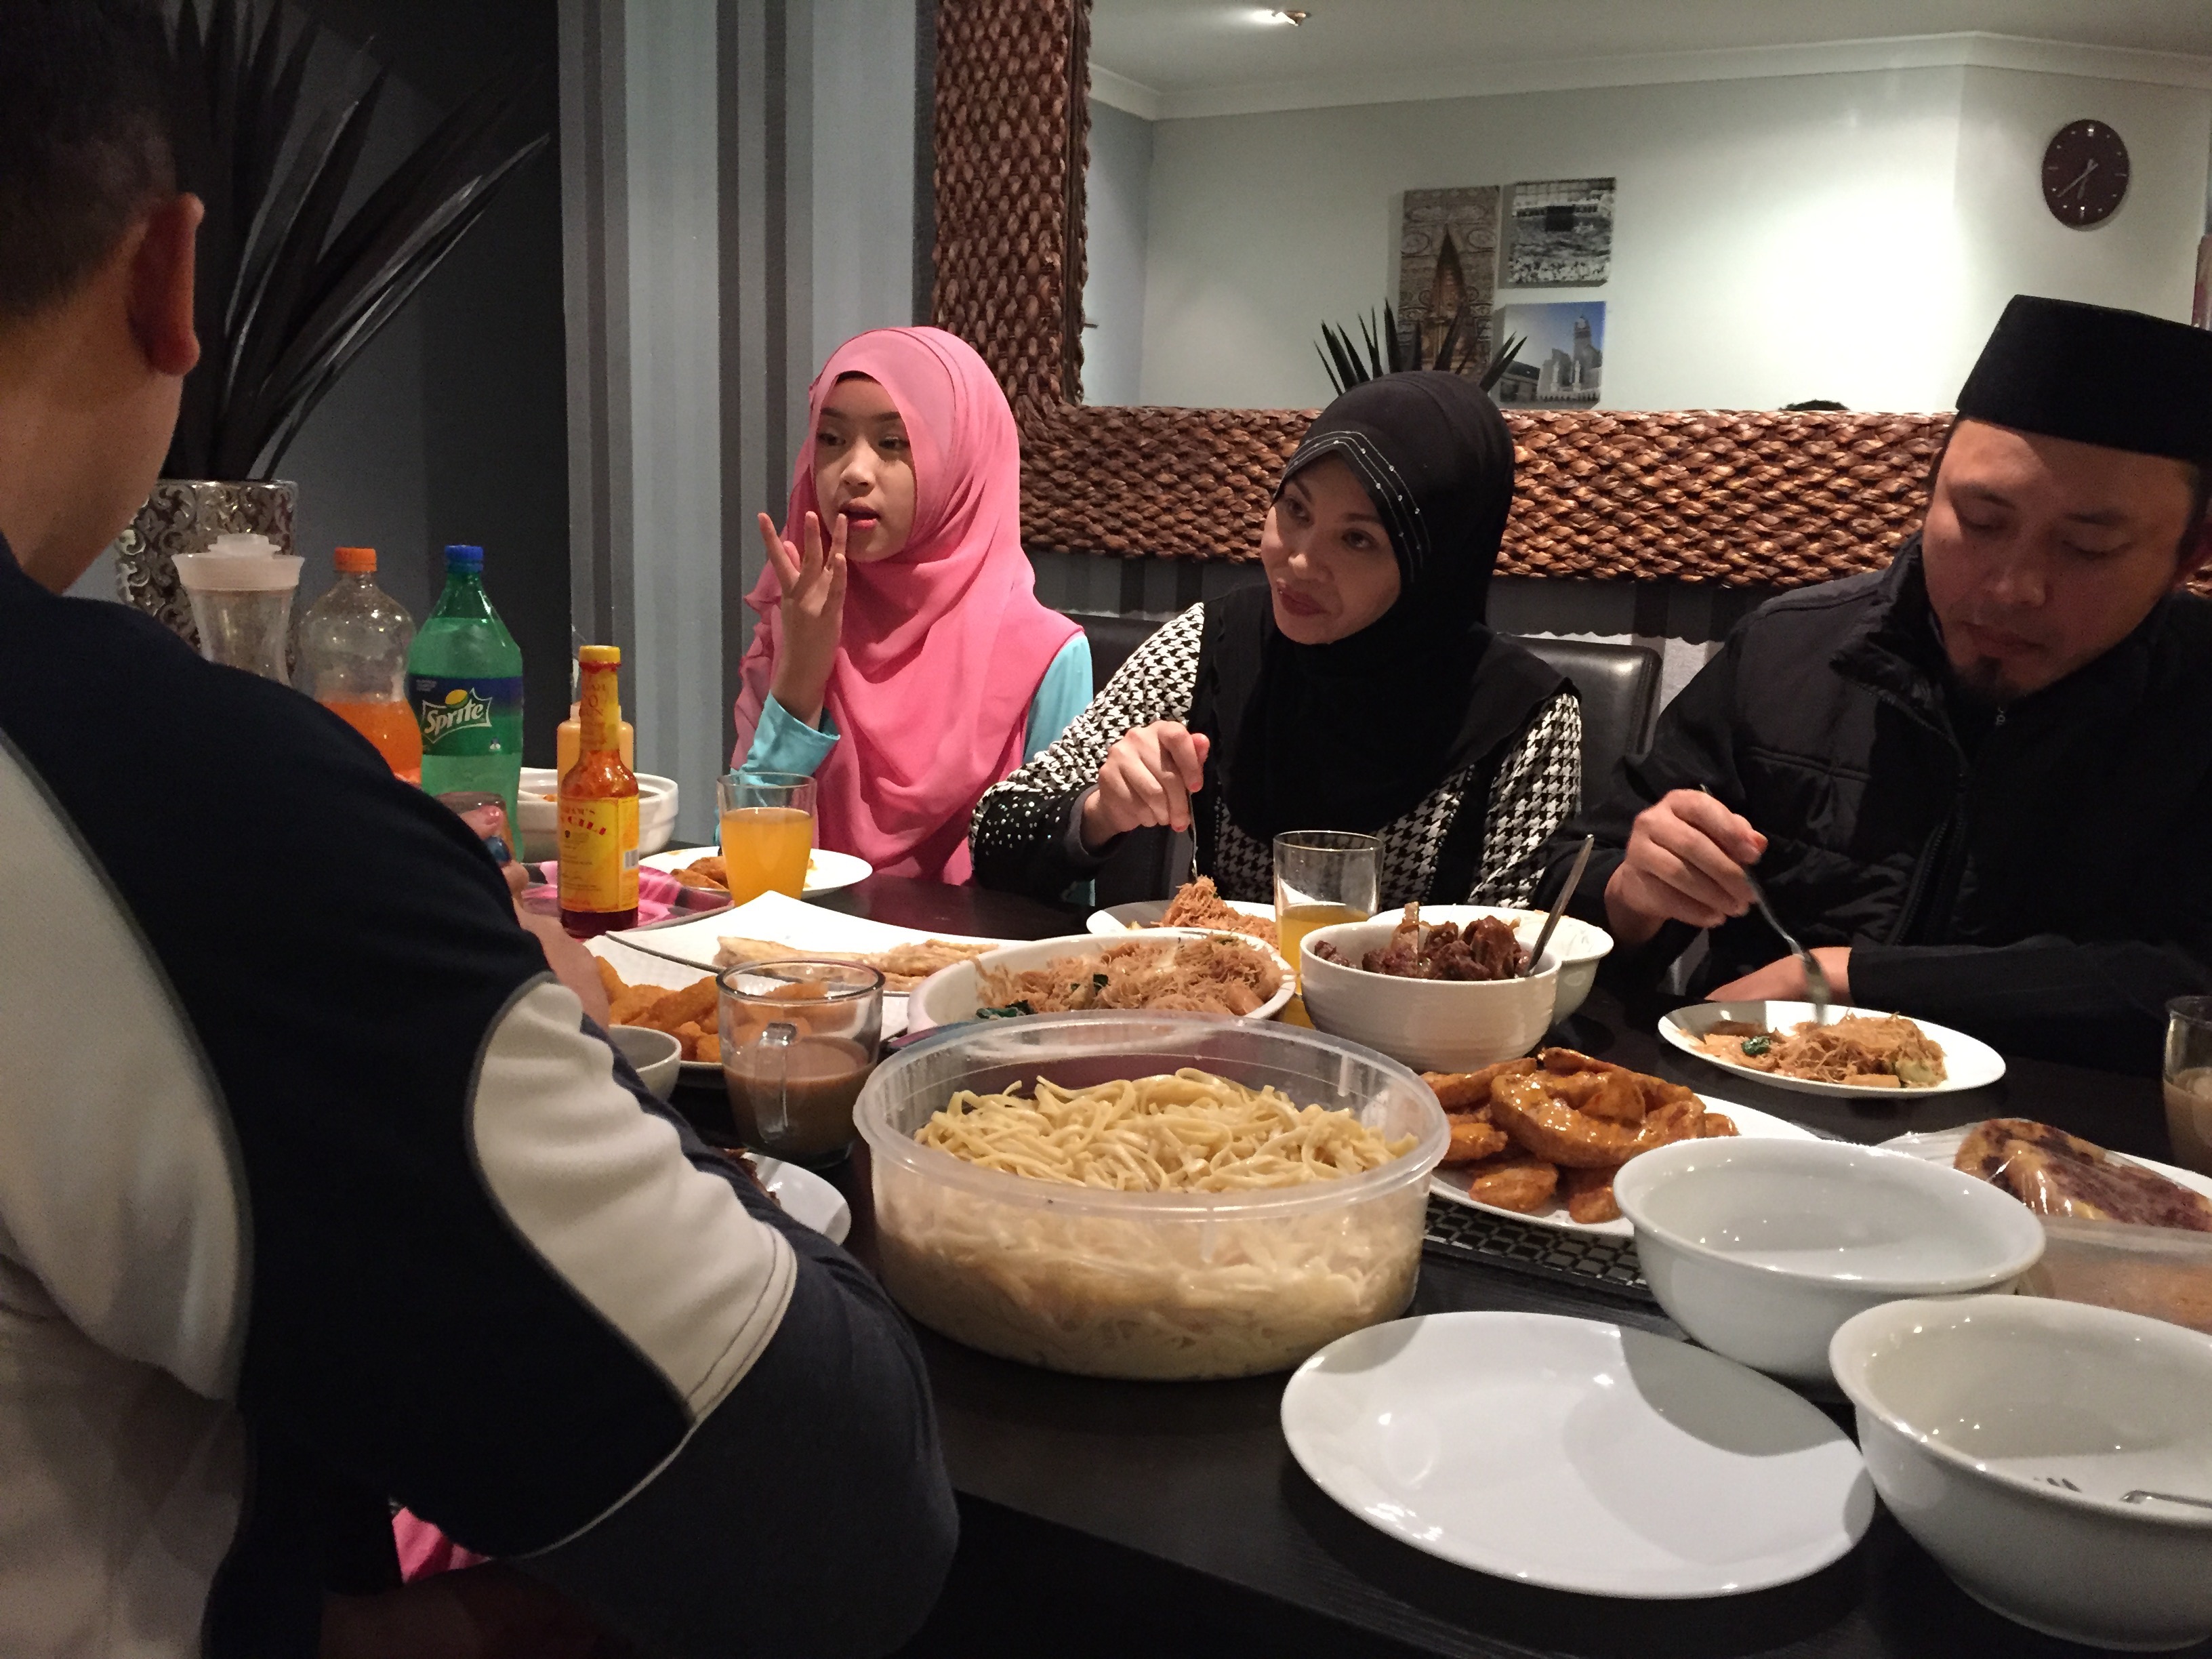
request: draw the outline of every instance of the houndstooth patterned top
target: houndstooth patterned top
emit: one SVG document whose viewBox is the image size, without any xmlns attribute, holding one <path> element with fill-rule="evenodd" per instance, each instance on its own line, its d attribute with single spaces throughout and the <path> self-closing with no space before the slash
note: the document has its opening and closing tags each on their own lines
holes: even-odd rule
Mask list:
<svg viewBox="0 0 2212 1659">
<path fill-rule="evenodd" d="M 971 823 L 970 844 L 977 875 L 989 885 L 1052 890 L 1085 876 L 1079 863 L 1050 855 L 1069 842 L 1072 820 L 1115 742 L 1128 732 L 1159 720 L 1188 720 L 1197 678 L 1205 610 L 1201 604 L 1163 625 L 1132 654 L 1085 710 L 1051 746 L 981 797 Z M 1482 865 L 1466 902 L 1515 906 L 1525 904 L 1540 872 L 1547 839 L 1580 806 L 1582 732 L 1578 702 L 1571 690 L 1555 696 L 1528 722 L 1516 749 L 1500 763 L 1487 800 Z M 1409 812 L 1379 830 L 1378 899 L 1386 909 L 1423 900 L 1427 896 L 1440 852 L 1474 777 L 1471 767 L 1445 778 Z M 1272 848 L 1243 832 L 1224 814 L 1217 822 L 1213 878 L 1224 897 L 1266 902 L 1273 901 Z"/>
</svg>

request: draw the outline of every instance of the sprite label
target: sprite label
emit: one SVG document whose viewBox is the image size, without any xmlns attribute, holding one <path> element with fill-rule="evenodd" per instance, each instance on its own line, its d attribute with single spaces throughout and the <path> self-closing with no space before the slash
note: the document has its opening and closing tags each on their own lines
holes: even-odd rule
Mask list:
<svg viewBox="0 0 2212 1659">
<path fill-rule="evenodd" d="M 495 755 L 505 752 L 508 716 L 520 711 L 524 685 L 521 678 L 459 678 L 416 674 L 409 676 L 409 695 L 421 731 L 425 755 L 452 757 Z"/>
</svg>

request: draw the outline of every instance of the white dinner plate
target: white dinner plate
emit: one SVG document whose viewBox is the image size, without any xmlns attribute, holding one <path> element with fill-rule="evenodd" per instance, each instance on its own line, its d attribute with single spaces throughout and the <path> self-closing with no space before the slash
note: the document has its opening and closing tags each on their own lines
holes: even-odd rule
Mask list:
<svg viewBox="0 0 2212 1659">
<path fill-rule="evenodd" d="M 1439 1167 L 1431 1177 L 1431 1194 L 1466 1206 L 1518 1221 L 1575 1233 L 1626 1239 L 1633 1237 L 1633 1229 L 1625 1216 L 1598 1224 L 1578 1223 L 1571 1218 L 1564 1200 L 1545 1212 L 1529 1212 L 1512 1211 L 1474 1200 L 1468 1194 L 1465 1184 L 1468 1177 L 1465 1167 Z M 1822 1137 L 1788 1120 L 1727 1101 L 1699 1096 L 1705 1110 L 1724 1114 L 1735 1122 L 1740 1134 L 1745 1137 L 1814 1139 Z"/>
<path fill-rule="evenodd" d="M 1947 1129 L 1905 1133 L 1881 1143 L 1882 1147 L 1905 1152 L 1930 1163 L 1954 1168 L 1957 1152 L 1974 1124 Z M 2188 1170 L 2145 1158 L 2109 1151 L 2106 1155 L 2118 1161 L 2149 1170 L 2208 1198 L 2212 1198 L 2212 1179 Z"/>
<path fill-rule="evenodd" d="M 1739 1001 L 1702 1004 L 1675 1010 L 1658 1021 L 1658 1035 L 1676 1048 L 1730 1074 L 1802 1092 L 1863 1098 L 1891 1098 L 1954 1093 L 1986 1086 L 2003 1078 L 2005 1060 L 1993 1048 L 1966 1034 L 1915 1018 L 1914 1024 L 1942 1049 L 1947 1075 L 1944 1082 L 1925 1088 L 1896 1089 L 1809 1080 L 1765 1072 L 1715 1057 L 1697 1047 L 1697 1036 L 1723 1019 L 1755 1023 L 1773 1030 L 1786 1030 L 1814 1018 L 1813 1005 L 1800 1001 Z M 1837 1006 L 1830 1009 L 1831 1018 L 1850 1015 L 1886 1018 L 1881 1011 Z"/>
<path fill-rule="evenodd" d="M 874 874 L 873 866 L 865 860 L 851 854 L 817 848 L 810 853 L 804 891 L 808 895 L 835 891 L 857 884 Z M 640 866 L 672 873 L 715 853 L 713 848 L 695 848 L 649 854 L 640 858 Z"/>
<path fill-rule="evenodd" d="M 1086 920 L 1086 932 L 1099 935 L 1114 935 L 1157 926 L 1168 909 L 1170 899 L 1152 899 L 1123 903 L 1093 911 Z M 1225 901 L 1230 908 L 1244 915 L 1273 919 L 1275 914 L 1273 905 L 1247 901 Z"/>
<path fill-rule="evenodd" d="M 779 1158 L 765 1158 L 755 1152 L 752 1167 L 760 1171 L 760 1183 L 783 1209 L 783 1212 L 802 1226 L 811 1227 L 833 1244 L 843 1244 L 846 1234 L 853 1231 L 853 1211 L 842 1194 L 811 1170 L 804 1170 Z"/>
<path fill-rule="evenodd" d="M 1595 1321 L 1518 1312 L 1454 1312 L 1384 1323 L 1338 1340 L 1308 1359 L 1286 1383 L 1280 1407 L 1281 1428 L 1299 1465 L 1325 1493 L 1363 1520 L 1420 1551 L 1498 1577 L 1584 1594 L 1639 1599 L 1681 1599 L 1743 1593 L 1802 1579 L 1849 1553 L 1870 1524 L 1875 1496 L 1856 1447 L 1821 1411 L 1781 1384 L 1694 1346 Z"/>
</svg>

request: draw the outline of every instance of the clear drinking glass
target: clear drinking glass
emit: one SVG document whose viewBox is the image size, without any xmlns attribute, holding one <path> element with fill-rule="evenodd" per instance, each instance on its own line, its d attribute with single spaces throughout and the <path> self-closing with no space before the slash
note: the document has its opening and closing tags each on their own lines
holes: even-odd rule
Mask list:
<svg viewBox="0 0 2212 1659">
<path fill-rule="evenodd" d="M 726 1086 L 739 1139 L 750 1149 L 786 1160 L 817 1164 L 832 1163 L 847 1155 L 854 1135 L 853 1108 L 876 1062 L 881 1036 L 883 975 L 858 964 L 810 961 L 753 963 L 719 975 L 720 1048 Z"/>
<path fill-rule="evenodd" d="M 717 781 L 720 848 L 732 905 L 742 905 L 771 890 L 798 898 L 804 894 L 807 865 L 812 847 L 816 787 L 813 778 L 794 773 L 732 773 Z"/>
<path fill-rule="evenodd" d="M 1379 842 L 1374 836 L 1347 832 L 1293 831 L 1279 834 L 1273 840 L 1274 899 L 1281 956 L 1297 969 L 1302 938 L 1319 927 L 1370 918 L 1376 908 Z"/>
<path fill-rule="evenodd" d="M 2164 1097 L 2173 1161 L 2199 1173 L 2212 1174 L 2212 996 L 2177 998 L 2167 1004 L 2169 1024 L 2164 1061 Z"/>
</svg>

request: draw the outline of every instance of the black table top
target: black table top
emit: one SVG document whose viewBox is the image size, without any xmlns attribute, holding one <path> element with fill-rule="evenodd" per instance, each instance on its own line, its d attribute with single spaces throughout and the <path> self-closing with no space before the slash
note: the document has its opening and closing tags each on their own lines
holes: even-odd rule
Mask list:
<svg viewBox="0 0 2212 1659">
<path fill-rule="evenodd" d="M 2041 1637 L 1979 1607 L 1883 1512 L 1853 1553 L 1808 1580 L 1753 1595 L 1691 1602 L 1649 1602 L 1582 1596 L 1514 1583 L 1432 1559 L 1372 1528 L 1323 1495 L 1295 1464 L 1278 1425 L 1282 1376 L 1198 1384 L 1124 1383 L 1066 1376 L 988 1357 L 922 1331 L 950 1468 L 969 1531 L 947 1598 L 945 1639 L 917 1643 L 915 1654 L 973 1650 L 982 1626 L 971 1600 L 1060 1613 L 1067 1623 L 1133 1618 L 1129 1585 L 1175 1603 L 1176 1615 L 1102 1644 L 1066 1635 L 1056 1652 L 1290 1651 L 1468 1656 L 1820 1656 L 2052 1655 L 2092 1651 Z M 2168 1153 L 2158 1083 L 2023 1060 L 1988 1090 L 1865 1102 L 1790 1092 L 1723 1073 L 1673 1049 L 1601 988 L 1553 1039 L 1859 1142 L 2012 1114 L 2053 1122 L 2112 1148 L 2163 1158 Z M 899 925 L 1012 939 L 1081 930 L 1081 911 L 988 892 L 878 876 L 822 902 Z M 1412 1312 L 1492 1309 L 1580 1316 L 1681 1335 L 1651 1304 L 1428 1255 Z M 855 1211 L 850 1249 L 872 1262 L 873 1231 L 864 1150 L 834 1176 Z M 1013 1565 L 1054 1587 L 1043 1605 L 1035 1585 L 1010 1583 Z"/>
</svg>

